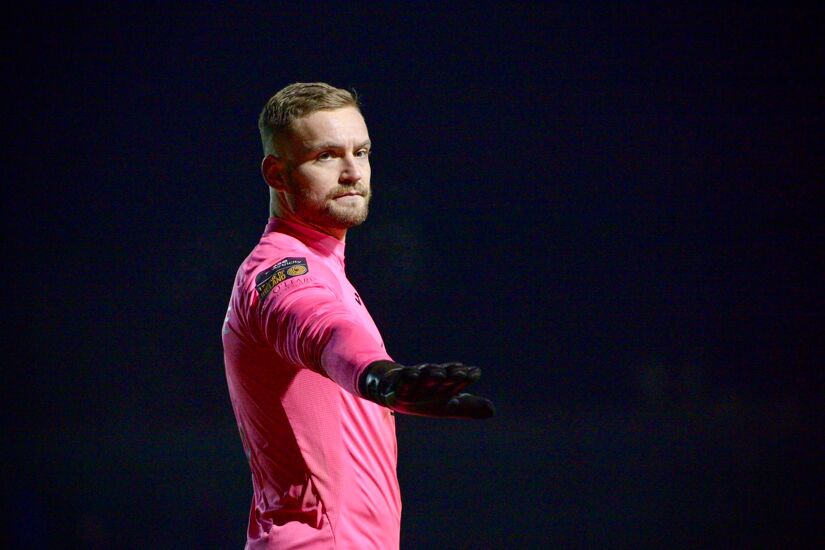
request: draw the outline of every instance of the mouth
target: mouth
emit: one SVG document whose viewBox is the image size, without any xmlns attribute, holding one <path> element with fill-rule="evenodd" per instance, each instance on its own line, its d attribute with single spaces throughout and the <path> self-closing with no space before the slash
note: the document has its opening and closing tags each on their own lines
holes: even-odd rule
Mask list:
<svg viewBox="0 0 825 550">
<path fill-rule="evenodd" d="M 339 194 L 334 196 L 335 199 L 347 197 L 360 196 L 358 197 L 363 196 L 362 194 L 354 191 L 351 192 L 350 192 Z"/>
</svg>

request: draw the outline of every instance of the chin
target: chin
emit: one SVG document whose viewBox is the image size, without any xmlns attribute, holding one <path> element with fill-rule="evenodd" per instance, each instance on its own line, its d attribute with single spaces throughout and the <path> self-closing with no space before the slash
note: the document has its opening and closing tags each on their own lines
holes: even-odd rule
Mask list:
<svg viewBox="0 0 825 550">
<path fill-rule="evenodd" d="M 344 219 L 339 219 L 340 226 L 345 229 L 357 226 L 361 224 L 365 221 L 367 217 L 366 213 L 362 215 L 357 217 L 352 217 Z"/>
<path fill-rule="evenodd" d="M 342 211 L 329 211 L 326 216 L 329 220 L 331 222 L 335 223 L 338 228 L 345 229 L 362 224 L 366 219 L 368 215 L 368 210 L 365 206 L 364 208 Z"/>
</svg>

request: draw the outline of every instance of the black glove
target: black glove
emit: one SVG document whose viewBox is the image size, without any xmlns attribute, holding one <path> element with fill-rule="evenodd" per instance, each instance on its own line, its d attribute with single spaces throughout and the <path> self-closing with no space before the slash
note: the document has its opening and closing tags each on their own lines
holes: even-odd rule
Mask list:
<svg viewBox="0 0 825 550">
<path fill-rule="evenodd" d="M 466 366 L 460 363 L 424 364 L 410 367 L 389 361 L 377 361 L 370 364 L 362 375 L 359 384 L 359 391 L 363 397 L 400 413 L 423 416 L 455 418 L 488 418 L 496 414 L 492 402 L 484 398 L 466 393 L 459 393 L 466 387 L 480 378 L 481 370 L 477 367 Z"/>
</svg>

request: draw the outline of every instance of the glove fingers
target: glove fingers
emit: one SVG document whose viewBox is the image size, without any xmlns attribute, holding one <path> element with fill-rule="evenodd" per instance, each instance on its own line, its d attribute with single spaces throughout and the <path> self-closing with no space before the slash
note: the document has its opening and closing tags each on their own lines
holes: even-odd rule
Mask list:
<svg viewBox="0 0 825 550">
<path fill-rule="evenodd" d="M 447 371 L 448 379 L 452 381 L 452 393 L 457 394 L 480 378 L 481 374 L 481 370 L 477 367 L 472 367 L 459 364 L 448 366 Z"/>
<path fill-rule="evenodd" d="M 463 363 L 445 363 L 443 366 L 449 378 L 461 378 L 465 377 L 470 379 L 473 381 L 477 380 L 481 374 L 481 369 L 477 367 L 461 364 Z"/>
<path fill-rule="evenodd" d="M 495 415 L 495 410 L 490 400 L 461 391 L 481 377 L 481 370 L 476 367 L 467 366 L 460 363 L 424 364 L 413 367 L 406 367 L 392 363 L 385 364 L 378 362 L 370 372 L 372 378 L 365 382 L 366 391 L 375 393 L 374 401 L 393 409 L 408 414 L 457 418 L 487 418 Z"/>
<path fill-rule="evenodd" d="M 421 378 L 419 370 L 415 369 L 404 369 L 399 378 L 395 390 L 395 394 L 396 398 L 406 401 L 411 401 L 416 400 L 420 392 L 420 386 Z"/>
<path fill-rule="evenodd" d="M 491 401 L 485 398 L 478 396 L 464 393 L 456 396 L 449 400 L 446 405 L 445 410 L 447 416 L 455 418 L 471 418 L 480 419 L 492 417 L 495 413 L 495 409 Z"/>
<path fill-rule="evenodd" d="M 421 377 L 426 379 L 433 380 L 444 380 L 447 376 L 447 372 L 445 368 L 441 365 L 433 364 L 428 364 L 420 367 L 419 370 Z"/>
<path fill-rule="evenodd" d="M 480 369 L 464 365 L 460 363 L 449 363 L 445 364 L 429 364 L 420 366 L 420 379 L 415 391 L 411 391 L 406 395 L 412 399 L 417 399 L 446 402 L 452 396 L 456 395 L 480 377 Z"/>
<path fill-rule="evenodd" d="M 430 400 L 435 396 L 441 396 L 448 397 L 457 391 L 452 391 L 452 384 L 448 379 L 446 370 L 443 366 L 435 364 L 426 364 L 410 368 L 405 368 L 399 380 L 395 392 L 397 398 L 407 401 L 416 401 L 424 399 Z"/>
<path fill-rule="evenodd" d="M 441 365 L 427 365 L 422 367 L 420 371 L 421 381 L 418 388 L 419 392 L 418 398 L 430 400 L 441 395 L 451 395 L 447 387 L 449 384 L 446 371 Z"/>
</svg>

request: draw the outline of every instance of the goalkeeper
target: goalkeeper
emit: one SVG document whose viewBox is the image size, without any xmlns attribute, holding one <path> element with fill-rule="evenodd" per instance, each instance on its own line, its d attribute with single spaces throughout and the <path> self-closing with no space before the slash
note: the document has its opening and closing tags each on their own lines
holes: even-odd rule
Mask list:
<svg viewBox="0 0 825 550">
<path fill-rule="evenodd" d="M 390 549 L 399 547 L 401 502 L 397 476 L 394 412 L 449 418 L 487 418 L 495 413 L 491 401 L 462 391 L 481 376 L 479 369 L 457 363 L 405 366 L 395 363 L 388 354 L 362 299 L 345 275 L 344 255 L 346 231 L 366 220 L 370 198 L 370 138 L 356 98 L 349 92 L 321 83 L 297 84 L 282 89 L 267 102 L 258 120 L 264 149 L 262 174 L 270 189 L 270 220 L 260 240 L 238 270 L 223 328 L 224 362 L 231 401 L 252 474 L 253 492 L 247 534 L 247 549 L 333 548 Z"/>
</svg>

